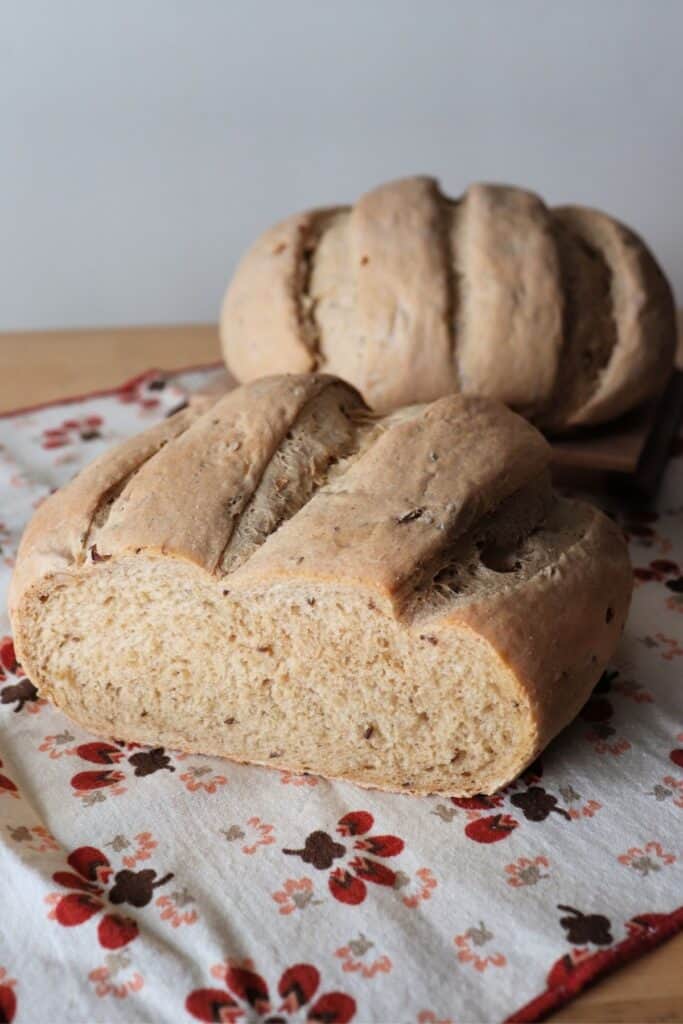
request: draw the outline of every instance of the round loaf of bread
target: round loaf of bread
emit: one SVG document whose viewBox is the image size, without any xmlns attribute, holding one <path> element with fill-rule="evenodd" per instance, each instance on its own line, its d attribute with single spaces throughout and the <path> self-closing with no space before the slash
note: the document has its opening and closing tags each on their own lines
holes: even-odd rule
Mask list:
<svg viewBox="0 0 683 1024">
<path fill-rule="evenodd" d="M 370 414 L 356 391 L 333 376 L 309 375 L 263 378 L 221 397 L 208 396 L 102 456 L 39 507 L 22 540 L 11 587 L 10 606 L 18 656 L 39 691 L 85 727 L 99 734 L 333 777 L 397 791 L 459 795 L 493 792 L 513 779 L 582 707 L 615 648 L 630 604 L 631 572 L 623 536 L 615 524 L 591 506 L 554 496 L 548 479 L 548 444 L 528 422 L 489 399 L 454 395 L 382 417 Z"/>
<path fill-rule="evenodd" d="M 244 256 L 226 293 L 219 327 L 228 368 L 243 382 L 271 373 L 322 371 L 337 375 L 355 385 L 374 409 L 384 411 L 460 391 L 501 400 L 551 433 L 611 420 L 661 390 L 672 368 L 677 331 L 671 289 L 650 251 L 634 233 L 605 214 L 581 207 L 548 208 L 535 194 L 508 186 L 473 184 L 458 201 L 444 196 L 433 178 L 415 177 L 386 184 L 364 195 L 354 206 L 314 211 L 292 216 L 264 233 Z"/>
</svg>

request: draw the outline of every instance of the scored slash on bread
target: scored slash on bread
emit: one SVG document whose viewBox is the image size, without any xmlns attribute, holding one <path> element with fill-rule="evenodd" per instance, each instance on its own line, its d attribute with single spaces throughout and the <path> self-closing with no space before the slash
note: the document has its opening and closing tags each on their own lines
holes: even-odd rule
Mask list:
<svg viewBox="0 0 683 1024">
<path fill-rule="evenodd" d="M 461 391 L 501 400 L 553 433 L 614 419 L 660 391 L 673 367 L 676 333 L 674 302 L 668 282 L 647 247 L 632 231 L 601 212 L 573 205 L 549 209 L 535 194 L 510 186 L 474 184 L 456 201 L 442 195 L 434 178 L 414 177 L 385 184 L 364 195 L 354 206 L 312 211 L 291 217 L 265 232 L 244 255 L 225 295 L 220 326 L 225 362 L 241 382 L 271 373 L 322 371 L 337 375 L 355 385 L 373 408 L 383 411 Z"/>
<path fill-rule="evenodd" d="M 332 376 L 266 377 L 220 397 L 208 396 L 105 454 L 39 507 L 22 540 L 11 588 L 10 608 L 18 655 L 38 690 L 84 726 L 100 734 L 325 775 L 397 791 L 462 795 L 494 791 L 514 778 L 579 710 L 612 655 L 625 621 L 631 593 L 631 570 L 619 528 L 594 508 L 553 495 L 548 478 L 548 445 L 534 428 L 511 411 L 486 399 L 455 395 L 381 417 L 369 412 L 355 390 Z"/>
</svg>

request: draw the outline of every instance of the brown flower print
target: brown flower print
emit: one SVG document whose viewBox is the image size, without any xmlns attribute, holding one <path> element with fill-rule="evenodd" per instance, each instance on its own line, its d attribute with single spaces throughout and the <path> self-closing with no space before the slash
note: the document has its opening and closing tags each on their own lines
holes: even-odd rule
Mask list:
<svg viewBox="0 0 683 1024">
<path fill-rule="evenodd" d="M 0 641 L 0 705 L 12 706 L 14 712 L 20 712 L 25 709 L 30 712 L 36 713 L 47 703 L 39 698 L 37 688 L 24 674 L 17 660 L 13 641 L 11 637 L 5 636 Z"/>
<path fill-rule="evenodd" d="M 77 847 L 66 859 L 71 871 L 56 871 L 52 877 L 56 883 L 71 891 L 67 895 L 51 894 L 45 899 L 52 907 L 48 916 L 64 927 L 75 927 L 106 910 L 98 925 L 97 934 L 100 945 L 108 949 L 118 949 L 134 940 L 140 931 L 135 920 L 110 910 L 114 907 L 126 903 L 137 908 L 147 905 L 152 900 L 153 890 L 169 881 L 174 876 L 170 873 L 157 881 L 157 871 L 149 869 L 136 872 L 126 869 L 115 873 L 113 887 L 107 892 L 113 869 L 106 855 L 94 846 Z"/>
<path fill-rule="evenodd" d="M 50 450 L 64 447 L 71 444 L 81 442 L 88 442 L 100 439 L 102 434 L 100 429 L 103 423 L 103 418 L 95 413 L 80 419 L 72 418 L 63 420 L 58 426 L 51 428 L 45 428 L 42 433 L 41 445 L 43 449 Z"/>
<path fill-rule="evenodd" d="M 92 764 L 104 766 L 96 770 L 87 770 L 76 773 L 71 780 L 71 785 L 76 795 L 82 798 L 85 804 L 89 804 L 104 799 L 104 790 L 113 795 L 119 795 L 125 791 L 124 784 L 130 776 L 125 767 L 124 761 L 133 768 L 132 777 L 143 778 L 162 770 L 172 772 L 176 770 L 169 756 L 162 747 L 138 750 L 132 754 L 126 754 L 136 745 L 98 740 L 78 745 L 74 751 L 67 751 Z"/>
<path fill-rule="evenodd" d="M 342 843 L 320 829 L 310 833 L 301 849 L 283 849 L 283 853 L 299 857 L 319 870 L 331 870 L 328 880 L 329 890 L 339 902 L 355 905 L 362 903 L 366 899 L 367 889 L 366 882 L 391 887 L 395 886 L 396 872 L 376 858 L 388 858 L 398 855 L 404 848 L 403 840 L 393 835 L 368 836 L 374 822 L 373 816 L 367 811 L 355 811 L 347 814 L 338 821 L 336 831 L 343 839 L 351 838 L 352 842 Z M 344 858 L 344 866 L 334 866 L 334 862 Z"/>
<path fill-rule="evenodd" d="M 568 941 L 577 945 L 583 945 L 587 943 L 592 943 L 596 945 L 608 945 L 613 942 L 609 918 L 599 914 L 586 914 L 574 908 L 564 905 L 558 905 L 558 909 L 565 912 L 567 916 L 560 918 L 560 924 L 565 931 Z"/>
<path fill-rule="evenodd" d="M 59 845 L 52 834 L 43 826 L 34 826 L 30 827 L 22 825 L 16 826 L 6 825 L 11 840 L 16 843 L 24 845 L 24 848 L 37 853 L 50 852 L 59 851 Z"/>
</svg>

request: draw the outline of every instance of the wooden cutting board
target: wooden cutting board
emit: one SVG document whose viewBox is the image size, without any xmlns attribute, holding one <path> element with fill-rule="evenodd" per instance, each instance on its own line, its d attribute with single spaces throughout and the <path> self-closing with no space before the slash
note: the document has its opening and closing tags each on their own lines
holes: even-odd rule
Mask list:
<svg viewBox="0 0 683 1024">
<path fill-rule="evenodd" d="M 628 492 L 637 497 L 648 498 L 653 496 L 661 479 L 673 443 L 678 431 L 683 411 L 683 371 L 675 370 L 661 396 L 613 424 L 591 430 L 575 437 L 552 440 L 554 472 L 558 480 L 579 480 L 580 475 L 590 484 L 590 478 L 600 478 L 603 485 Z"/>
</svg>

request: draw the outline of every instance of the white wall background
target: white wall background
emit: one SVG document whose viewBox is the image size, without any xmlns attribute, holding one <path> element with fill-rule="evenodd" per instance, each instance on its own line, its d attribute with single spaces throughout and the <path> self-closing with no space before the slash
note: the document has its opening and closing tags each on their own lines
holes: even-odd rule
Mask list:
<svg viewBox="0 0 683 1024">
<path fill-rule="evenodd" d="M 226 281 L 243 247 L 272 220 L 309 205 L 347 200 L 385 179 L 418 171 L 435 173 L 452 195 L 477 178 L 531 186 L 552 202 L 578 201 L 604 208 L 636 227 L 650 242 L 683 299 L 683 0 L 272 0 L 0 0 L 0 329 L 79 325 L 207 320 L 215 317 Z"/>
</svg>

